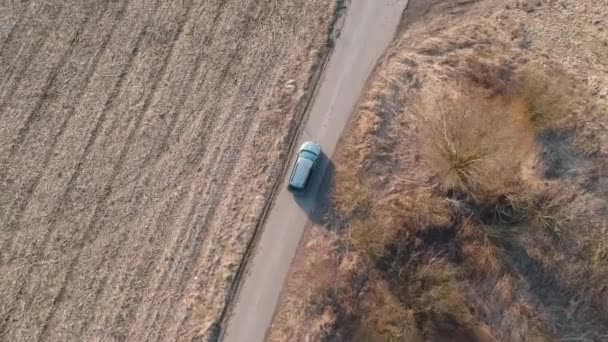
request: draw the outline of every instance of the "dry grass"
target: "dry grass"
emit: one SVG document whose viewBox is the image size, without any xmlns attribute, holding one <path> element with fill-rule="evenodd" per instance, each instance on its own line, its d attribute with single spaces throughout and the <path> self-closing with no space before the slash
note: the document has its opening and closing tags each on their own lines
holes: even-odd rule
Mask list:
<svg viewBox="0 0 608 342">
<path fill-rule="evenodd" d="M 603 124 L 607 99 L 599 89 L 607 86 L 606 61 L 592 57 L 608 50 L 588 38 L 574 50 L 563 38 L 573 30 L 603 40 L 602 31 L 594 31 L 592 15 L 608 12 L 606 5 L 588 0 L 564 6 L 550 1 L 536 5 L 516 0 L 508 3 L 486 1 L 440 1 L 421 7 L 427 15 L 405 28 L 374 76 L 336 160 L 334 214 L 341 222 L 333 257 L 338 264 L 345 255 L 355 255 L 357 260 L 345 278 L 334 268 L 334 283 L 320 292 L 332 294 L 318 312 L 332 312 L 331 324 L 325 326 L 322 340 L 387 341 L 555 341 L 602 341 L 608 339 L 608 238 L 606 224 L 608 218 L 607 183 L 603 173 L 608 155 L 608 128 Z M 307 330 L 288 318 L 290 310 L 282 310 L 287 317 L 277 329 L 284 332 Z M 302 301 L 300 308 L 307 320 L 313 319 L 310 302 Z M 304 259 L 316 260 L 322 256 L 310 251 Z M 298 287 L 297 278 L 288 285 Z M 554 46 L 560 53 L 548 53 Z M 294 340 L 306 340 L 305 333 Z"/>
<path fill-rule="evenodd" d="M 343 175 L 348 174 L 348 177 L 343 177 L 346 180 L 335 186 L 333 194 L 333 204 L 336 209 L 336 212 L 347 217 L 358 216 L 367 216 L 371 205 L 371 200 L 370 191 L 365 184 L 363 184 L 357 176 L 356 171 L 352 169 L 339 167 L 336 171 L 337 174 Z"/>
<path fill-rule="evenodd" d="M 569 124 L 567 120 L 571 118 L 570 114 L 571 109 L 567 102 L 569 98 L 571 100 L 574 96 L 568 86 L 571 81 L 564 76 L 563 71 L 555 71 L 543 70 L 543 67 L 539 65 L 528 65 L 522 73 L 517 81 L 517 88 L 514 95 L 520 99 L 526 107 L 526 111 L 521 112 L 526 114 L 525 120 L 535 129 L 558 129 L 563 128 Z"/>
<path fill-rule="evenodd" d="M 302 118 L 320 62 L 326 55 L 336 2 L 329 0 L 285 1 L 263 0 L 155 1 L 150 0 L 80 1 L 0 1 L 0 275 L 0 341 L 106 341 L 213 340 L 235 279 L 235 273 L 281 173 L 290 142 Z"/>
<path fill-rule="evenodd" d="M 368 287 L 361 304 L 361 309 L 364 313 L 364 317 L 361 320 L 361 329 L 358 333 L 360 340 L 377 341 L 381 340 L 394 341 L 421 341 L 420 337 L 417 333 L 414 311 L 401 305 L 398 299 L 395 298 L 387 283 L 383 281 L 377 281 Z"/>
</svg>

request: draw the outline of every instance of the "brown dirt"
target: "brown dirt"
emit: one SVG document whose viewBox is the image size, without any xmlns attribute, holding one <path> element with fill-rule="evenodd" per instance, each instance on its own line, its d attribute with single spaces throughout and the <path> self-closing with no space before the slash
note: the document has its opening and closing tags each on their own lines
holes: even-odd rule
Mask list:
<svg viewBox="0 0 608 342">
<path fill-rule="evenodd" d="M 311 75 L 326 51 L 335 2 L 327 0 L 293 1 L 163 1 L 153 0 L 109 1 L 32 1 L 0 2 L 0 304 L 0 341 L 128 340 L 184 340 L 213 338 L 239 263 L 282 168 L 289 143 L 310 94 Z"/>
<path fill-rule="evenodd" d="M 373 76 L 335 161 L 334 209 L 324 226 L 313 228 L 288 284 L 272 335 L 275 340 L 400 341 L 551 341 L 556 340 L 605 341 L 608 337 L 608 237 L 605 224 L 608 217 L 607 187 L 608 129 L 605 124 L 608 105 L 608 56 L 607 3 L 589 0 L 575 1 L 412 0 L 403 18 L 402 31 Z M 454 160 L 459 160 L 463 171 L 454 176 Z"/>
</svg>

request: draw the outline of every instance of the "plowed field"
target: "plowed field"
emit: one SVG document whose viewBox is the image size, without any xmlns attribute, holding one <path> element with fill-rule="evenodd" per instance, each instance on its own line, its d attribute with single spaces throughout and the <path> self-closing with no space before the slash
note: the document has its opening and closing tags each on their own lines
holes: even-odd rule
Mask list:
<svg viewBox="0 0 608 342">
<path fill-rule="evenodd" d="M 332 0 L 213 0 L 19 1 L 0 1 L 0 341 L 183 340 L 214 338 L 235 279 L 235 273 L 285 163 L 292 136 L 300 122 L 320 64 L 328 50 L 327 43 L 335 7 Z"/>
</svg>

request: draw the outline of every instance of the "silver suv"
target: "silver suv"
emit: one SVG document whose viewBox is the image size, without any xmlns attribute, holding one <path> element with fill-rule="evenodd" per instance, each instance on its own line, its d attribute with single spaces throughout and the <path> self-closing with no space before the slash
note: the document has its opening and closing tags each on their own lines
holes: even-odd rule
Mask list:
<svg viewBox="0 0 608 342">
<path fill-rule="evenodd" d="M 306 187 L 313 170 L 321 155 L 321 147 L 319 143 L 312 141 L 307 141 L 302 144 L 299 150 L 297 160 L 294 166 L 289 179 L 288 188 L 291 191 L 297 193 L 303 193 Z"/>
</svg>

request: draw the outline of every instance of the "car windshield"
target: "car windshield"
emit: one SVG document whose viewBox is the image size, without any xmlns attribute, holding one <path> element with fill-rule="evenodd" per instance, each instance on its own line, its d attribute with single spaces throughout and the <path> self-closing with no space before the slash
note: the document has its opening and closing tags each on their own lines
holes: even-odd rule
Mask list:
<svg viewBox="0 0 608 342">
<path fill-rule="evenodd" d="M 317 158 L 316 154 L 313 153 L 309 151 L 305 150 L 303 152 L 302 150 L 300 156 L 309 160 L 313 161 Z"/>
</svg>

